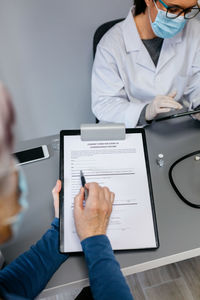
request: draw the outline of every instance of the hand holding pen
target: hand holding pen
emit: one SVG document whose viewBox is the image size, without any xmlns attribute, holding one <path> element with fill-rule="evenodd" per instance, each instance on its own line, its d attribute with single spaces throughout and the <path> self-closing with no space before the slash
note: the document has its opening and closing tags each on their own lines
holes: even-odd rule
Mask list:
<svg viewBox="0 0 200 300">
<path fill-rule="evenodd" d="M 87 183 L 86 186 L 88 194 L 87 202 L 83 200 L 86 196 L 84 194 L 84 189 L 82 186 L 79 194 L 75 197 L 74 206 L 74 216 L 75 220 L 76 230 L 81 241 L 89 237 L 100 235 L 105 235 L 109 221 L 110 215 L 112 211 L 112 206 L 114 199 L 115 195 L 106 187 L 102 187 L 95 183 Z"/>
<path fill-rule="evenodd" d="M 80 172 L 80 177 L 82 186 L 84 189 L 84 200 L 86 201 L 88 197 L 88 191 L 85 185 L 86 185 L 86 182 L 85 177 L 82 170 Z"/>
</svg>

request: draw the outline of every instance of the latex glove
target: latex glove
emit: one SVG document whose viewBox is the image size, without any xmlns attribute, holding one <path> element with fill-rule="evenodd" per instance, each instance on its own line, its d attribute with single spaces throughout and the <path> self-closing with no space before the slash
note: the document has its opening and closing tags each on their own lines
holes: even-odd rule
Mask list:
<svg viewBox="0 0 200 300">
<path fill-rule="evenodd" d="M 62 184 L 60 180 L 57 180 L 56 184 L 52 191 L 53 199 L 54 199 L 54 203 L 55 217 L 58 218 L 59 218 L 59 192 L 60 194 Z"/>
<path fill-rule="evenodd" d="M 165 113 L 170 112 L 171 109 L 182 109 L 182 105 L 173 99 L 176 95 L 176 92 L 172 92 L 166 96 L 159 95 L 155 97 L 153 101 L 147 106 L 146 110 L 145 117 L 147 121 L 153 120 L 157 115 L 161 113 Z"/>
<path fill-rule="evenodd" d="M 111 192 L 107 187 L 101 187 L 96 183 L 89 183 L 85 185 L 88 190 L 88 197 L 85 203 L 85 207 L 83 203 L 84 199 L 84 188 L 81 188 L 79 194 L 75 197 L 74 208 L 74 214 L 76 229 L 79 237 L 81 241 L 89 237 L 97 235 L 106 234 L 106 231 L 112 210 L 112 206 L 114 199 L 115 194 Z"/>
</svg>

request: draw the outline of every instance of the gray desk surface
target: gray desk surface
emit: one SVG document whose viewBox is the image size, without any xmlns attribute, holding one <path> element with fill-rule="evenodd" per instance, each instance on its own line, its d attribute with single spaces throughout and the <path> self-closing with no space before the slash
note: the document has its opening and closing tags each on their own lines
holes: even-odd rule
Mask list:
<svg viewBox="0 0 200 300">
<path fill-rule="evenodd" d="M 170 166 L 175 160 L 188 153 L 200 149 L 200 123 L 192 120 L 188 117 L 157 123 L 146 129 L 146 133 L 151 172 L 159 235 L 160 243 L 160 248 L 155 251 L 128 251 L 115 253 L 117 258 L 125 275 L 127 275 L 174 262 L 195 256 L 200 255 L 200 238 L 199 234 L 200 224 L 200 210 L 192 208 L 184 204 L 178 197 L 170 185 L 168 178 L 168 171 Z M 49 227 L 54 214 L 51 191 L 58 177 L 59 171 L 59 152 L 52 149 L 52 141 L 56 136 L 42 138 L 28 141 L 19 144 L 16 149 L 20 150 L 45 144 L 49 146 L 51 157 L 43 161 L 26 165 L 24 167 L 29 186 L 29 210 L 25 217 L 18 240 L 3 251 L 6 261 L 10 262 L 23 252 L 28 249 L 30 245 L 37 241 Z M 46 289 L 82 280 L 88 277 L 83 255 L 80 254 L 76 255 L 71 255 L 69 259 L 65 262 L 55 274 L 48 284 Z M 175 172 L 175 177 L 179 180 L 179 184 L 186 196 L 200 199 L 200 161 L 196 163 L 192 157 L 179 166 Z M 156 160 L 158 153 L 163 153 L 165 157 L 165 165 L 161 168 L 156 164 Z"/>
</svg>

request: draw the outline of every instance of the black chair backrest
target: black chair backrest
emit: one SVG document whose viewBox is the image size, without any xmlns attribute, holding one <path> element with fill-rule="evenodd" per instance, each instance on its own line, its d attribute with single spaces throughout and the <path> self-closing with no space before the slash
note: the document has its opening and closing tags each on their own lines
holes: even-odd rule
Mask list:
<svg viewBox="0 0 200 300">
<path fill-rule="evenodd" d="M 114 20 L 107 22 L 103 24 L 99 27 L 97 29 L 94 35 L 93 42 L 93 58 L 95 57 L 96 49 L 99 42 L 105 33 L 112 27 L 119 22 L 123 21 L 125 19 L 117 19 L 115 20 Z"/>
<path fill-rule="evenodd" d="M 125 19 L 117 19 L 115 20 L 114 20 L 107 22 L 103 24 L 99 27 L 97 29 L 94 35 L 93 42 L 93 58 L 95 58 L 96 49 L 99 42 L 105 33 L 112 27 L 119 22 L 123 21 Z M 99 121 L 96 117 L 96 123 L 99 123 Z"/>
</svg>

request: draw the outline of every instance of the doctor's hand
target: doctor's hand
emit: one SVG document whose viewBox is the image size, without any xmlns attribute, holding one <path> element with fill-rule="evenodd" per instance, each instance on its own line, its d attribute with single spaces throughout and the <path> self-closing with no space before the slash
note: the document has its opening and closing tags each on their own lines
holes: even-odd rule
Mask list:
<svg viewBox="0 0 200 300">
<path fill-rule="evenodd" d="M 165 113 L 170 112 L 171 109 L 182 109 L 182 105 L 173 99 L 176 95 L 176 92 L 172 92 L 166 96 L 159 95 L 155 97 L 153 101 L 146 107 L 146 110 L 145 117 L 147 121 L 153 120 L 157 115 L 161 113 Z"/>
<path fill-rule="evenodd" d="M 89 194 L 84 206 L 84 188 L 81 188 L 79 194 L 75 197 L 74 206 L 74 214 L 76 230 L 79 237 L 81 241 L 87 238 L 92 236 L 106 234 L 106 230 L 108 225 L 110 216 L 112 211 L 112 206 L 114 199 L 115 194 L 111 192 L 107 187 L 101 187 L 96 183 L 89 183 L 85 185 L 88 190 Z"/>
</svg>

